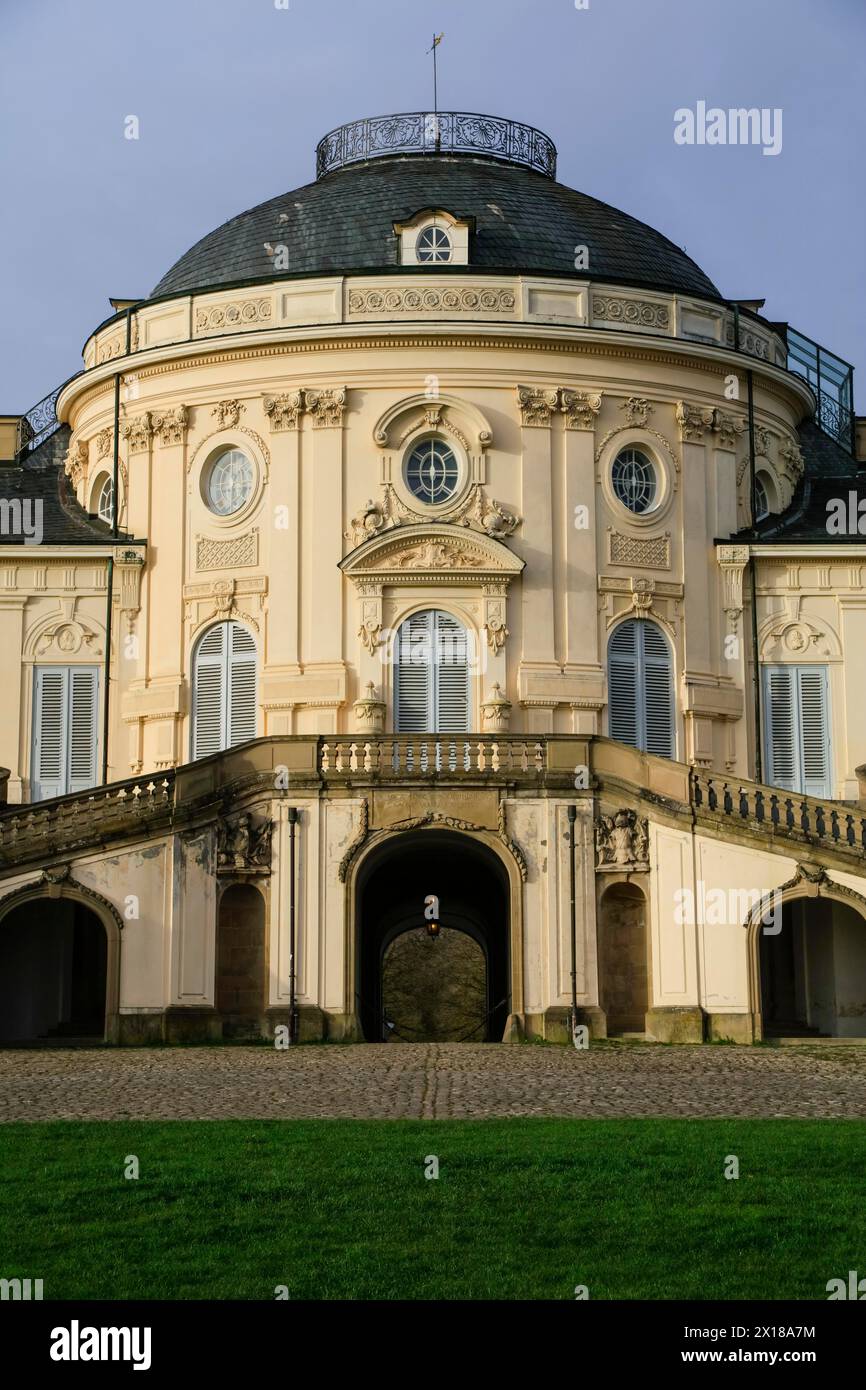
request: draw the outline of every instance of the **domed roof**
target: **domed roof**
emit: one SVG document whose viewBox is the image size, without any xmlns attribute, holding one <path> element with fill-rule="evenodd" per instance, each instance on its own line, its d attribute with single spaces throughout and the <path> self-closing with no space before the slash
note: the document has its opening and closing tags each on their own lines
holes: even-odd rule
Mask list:
<svg viewBox="0 0 866 1390">
<path fill-rule="evenodd" d="M 406 222 L 423 209 L 436 208 L 473 223 L 468 270 L 570 276 L 719 298 L 719 291 L 694 262 L 665 236 L 625 213 L 562 184 L 550 176 L 555 167 L 555 149 L 539 131 L 497 118 L 461 118 L 459 113 L 441 113 L 436 119 L 448 134 L 432 148 L 421 124 L 419 137 L 384 145 L 365 138 L 374 122 L 359 122 L 331 133 L 319 146 L 317 180 L 232 218 L 188 250 L 156 285 L 150 298 L 286 277 L 388 272 L 430 274 L 430 266 L 402 266 L 395 223 Z M 418 117 L 380 118 L 377 129 L 402 121 L 401 132 L 419 133 L 408 122 L 434 119 L 419 113 Z M 507 152 L 485 147 L 501 125 L 509 133 Z M 575 247 L 588 247 L 588 271 L 575 271 Z M 287 269 L 275 273 L 275 253 L 280 246 L 287 248 Z M 436 267 L 436 274 L 468 271 L 466 266 Z M 483 122 L 482 139 L 465 136 Z M 464 119 L 459 142 L 456 134 L 459 119 Z"/>
</svg>

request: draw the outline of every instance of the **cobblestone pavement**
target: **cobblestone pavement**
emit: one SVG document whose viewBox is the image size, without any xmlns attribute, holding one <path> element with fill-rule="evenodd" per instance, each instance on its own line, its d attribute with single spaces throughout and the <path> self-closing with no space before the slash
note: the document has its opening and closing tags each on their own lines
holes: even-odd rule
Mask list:
<svg viewBox="0 0 866 1390">
<path fill-rule="evenodd" d="M 343 1045 L 305 1046 L 283 1051 L 261 1046 L 95 1049 L 0 1050 L 0 1121 L 69 1119 L 200 1119 L 333 1117 L 426 1118 L 531 1116 L 770 1116 L 841 1117 L 866 1116 L 866 1047 L 811 1044 L 805 1047 L 666 1046 L 599 1044 L 582 1053 L 564 1046 L 528 1045 L 419 1044 L 411 1046 Z"/>
</svg>

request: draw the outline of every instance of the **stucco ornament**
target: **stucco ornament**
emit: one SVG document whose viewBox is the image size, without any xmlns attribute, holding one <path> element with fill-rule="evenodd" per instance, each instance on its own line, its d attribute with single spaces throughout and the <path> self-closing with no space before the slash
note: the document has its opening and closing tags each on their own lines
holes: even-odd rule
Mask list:
<svg viewBox="0 0 866 1390">
<path fill-rule="evenodd" d="M 696 406 L 684 401 L 678 401 L 676 407 L 676 419 L 680 427 L 681 438 L 685 442 L 702 443 L 705 432 L 712 427 L 714 413 L 711 407 Z"/>
<path fill-rule="evenodd" d="M 241 414 L 245 409 L 245 405 L 236 399 L 227 399 L 219 402 L 210 413 L 217 418 L 220 428 L 235 428 L 239 423 Z"/>
<path fill-rule="evenodd" d="M 625 411 L 627 421 L 630 426 L 645 426 L 654 408 L 646 398 L 631 396 L 621 403 L 620 409 Z"/>
<path fill-rule="evenodd" d="M 622 808 L 610 816 L 600 815 L 595 822 L 596 868 L 600 871 L 618 871 L 633 872 L 648 871 L 649 865 L 648 818 L 639 817 L 634 810 Z"/>
<path fill-rule="evenodd" d="M 354 702 L 353 707 L 357 732 L 368 734 L 378 735 L 384 732 L 386 708 L 385 702 L 378 697 L 377 690 L 372 681 L 367 683 L 364 696 Z"/>
<path fill-rule="evenodd" d="M 86 476 L 88 465 L 88 444 L 84 441 L 79 439 L 70 445 L 65 462 L 65 471 L 75 488 L 79 483 Z"/>
<path fill-rule="evenodd" d="M 382 628 L 381 623 L 374 618 L 367 618 L 362 623 L 358 631 L 358 636 L 370 655 L 374 655 L 377 648 L 383 644 L 380 636 Z"/>
<path fill-rule="evenodd" d="M 487 534 L 498 539 L 511 535 L 521 523 L 521 518 L 508 512 L 495 500 L 487 498 L 483 488 L 479 486 L 475 506 L 471 515 L 464 518 L 462 524 L 482 530 Z"/>
<path fill-rule="evenodd" d="M 592 393 L 561 389 L 560 394 L 560 410 L 565 416 L 565 425 L 567 429 L 576 429 L 593 430 L 600 411 L 602 402 L 602 393 Z"/>
<path fill-rule="evenodd" d="M 388 510 L 384 504 L 368 499 L 367 504 L 358 511 L 352 518 L 350 522 L 350 530 L 344 533 L 345 539 L 350 540 L 357 546 L 386 528 L 390 523 L 390 518 Z"/>
<path fill-rule="evenodd" d="M 244 812 L 231 821 L 222 821 L 218 829 L 217 872 L 262 874 L 270 872 L 271 860 L 272 823 L 267 819 L 257 827 L 253 825 L 251 814 Z"/>
<path fill-rule="evenodd" d="M 512 705 L 504 695 L 500 686 L 497 681 L 493 686 L 489 697 L 481 704 L 481 709 L 485 732 L 496 733 L 503 733 L 508 731 Z"/>
</svg>

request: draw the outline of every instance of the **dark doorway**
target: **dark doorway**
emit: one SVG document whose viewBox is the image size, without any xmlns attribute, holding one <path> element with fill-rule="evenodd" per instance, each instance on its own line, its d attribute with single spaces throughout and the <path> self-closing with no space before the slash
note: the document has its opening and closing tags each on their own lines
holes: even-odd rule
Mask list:
<svg viewBox="0 0 866 1390">
<path fill-rule="evenodd" d="M 430 829 L 390 839 L 367 858 L 358 876 L 356 910 L 358 967 L 357 982 L 359 1018 L 366 1041 L 501 1041 L 510 1009 L 509 888 L 507 872 L 496 854 L 467 835 Z M 430 938 L 425 921 L 425 901 L 431 896 L 438 898 L 441 929 L 437 939 Z"/>
<path fill-rule="evenodd" d="M 599 932 L 599 965 L 601 1005 L 605 1013 L 608 1036 L 620 1033 L 643 1033 L 646 1028 L 646 1014 L 648 1007 L 648 973 L 645 899 L 641 890 L 635 884 L 615 883 L 606 890 L 601 901 Z"/>
<path fill-rule="evenodd" d="M 46 899 L 23 903 L 0 922 L 0 1040 L 5 1042 L 48 1041 L 52 1039 L 103 1039 L 105 1032 L 107 967 L 107 939 L 103 924 L 91 910 L 70 899 Z"/>
<path fill-rule="evenodd" d="M 794 898 L 782 904 L 781 930 L 766 932 L 763 923 L 757 924 L 762 1028 L 766 1037 L 814 1035 L 866 1038 L 866 920 L 850 905 L 825 896 Z"/>
<path fill-rule="evenodd" d="M 265 999 L 265 956 L 264 903 L 261 893 L 251 885 L 235 884 L 225 890 L 218 906 L 216 1007 L 222 1017 L 223 1037 L 258 1037 L 261 1033 Z"/>
</svg>

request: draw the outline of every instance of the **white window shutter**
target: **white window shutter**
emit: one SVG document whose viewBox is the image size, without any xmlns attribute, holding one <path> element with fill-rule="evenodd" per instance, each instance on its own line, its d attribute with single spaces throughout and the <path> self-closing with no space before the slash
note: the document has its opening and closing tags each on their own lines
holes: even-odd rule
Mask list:
<svg viewBox="0 0 866 1390">
<path fill-rule="evenodd" d="M 663 634 L 655 624 L 645 619 L 628 619 L 612 635 L 608 649 L 609 737 L 659 756 L 675 757 L 674 692 L 670 649 Z"/>
<path fill-rule="evenodd" d="M 433 613 L 429 612 L 413 614 L 401 624 L 395 639 L 394 666 L 395 700 L 395 727 L 398 732 L 432 732 Z"/>
<path fill-rule="evenodd" d="M 796 693 L 794 668 L 766 669 L 764 675 L 765 699 L 765 712 L 767 727 L 767 777 L 770 784 L 788 790 L 797 789 L 798 771 L 797 741 L 795 737 L 796 721 Z"/>
<path fill-rule="evenodd" d="M 88 789 L 96 784 L 98 773 L 98 710 L 99 676 L 96 667 L 36 667 L 33 751 L 32 755 L 31 796 L 34 801 Z"/>
<path fill-rule="evenodd" d="M 655 624 L 642 619 L 638 624 L 642 671 L 644 731 L 641 746 L 649 753 L 670 758 L 674 758 L 674 697 L 670 650 L 662 633 Z"/>
<path fill-rule="evenodd" d="M 434 670 L 436 701 L 434 731 L 441 733 L 464 733 L 469 731 L 469 709 L 470 701 L 467 632 L 465 626 L 446 613 L 438 611 L 435 615 L 436 627 L 436 662 Z"/>
<path fill-rule="evenodd" d="M 637 622 L 629 619 L 616 629 L 609 642 L 609 736 L 613 739 L 635 746 L 639 744 L 637 643 L 636 634 Z"/>
<path fill-rule="evenodd" d="M 470 721 L 470 677 L 468 659 L 468 634 L 464 625 L 447 613 L 435 609 L 411 615 L 400 627 L 395 640 L 394 663 L 395 721 L 397 732 L 426 733 L 468 733 Z"/>
<path fill-rule="evenodd" d="M 194 677 L 193 720 L 193 758 L 198 759 L 220 751 L 225 747 L 225 696 L 226 624 L 220 623 L 209 629 L 199 643 L 196 654 Z"/>
<path fill-rule="evenodd" d="M 255 641 L 250 632 L 238 623 L 230 623 L 230 652 L 228 665 L 227 698 L 228 745 L 232 746 L 256 738 L 257 690 L 257 669 Z"/>
<path fill-rule="evenodd" d="M 98 683 L 96 670 L 71 667 L 69 677 L 69 759 L 67 791 L 78 792 L 93 786 L 97 780 L 97 745 Z"/>
<path fill-rule="evenodd" d="M 34 735 L 31 794 L 34 801 L 60 795 L 65 792 L 66 753 L 68 732 L 66 716 L 68 680 L 68 668 L 36 668 Z"/>
<path fill-rule="evenodd" d="M 827 673 L 823 667 L 799 668 L 798 676 L 799 718 L 802 754 L 802 790 L 804 794 L 819 797 L 828 796 L 830 779 L 829 734 L 827 712 Z"/>
</svg>

